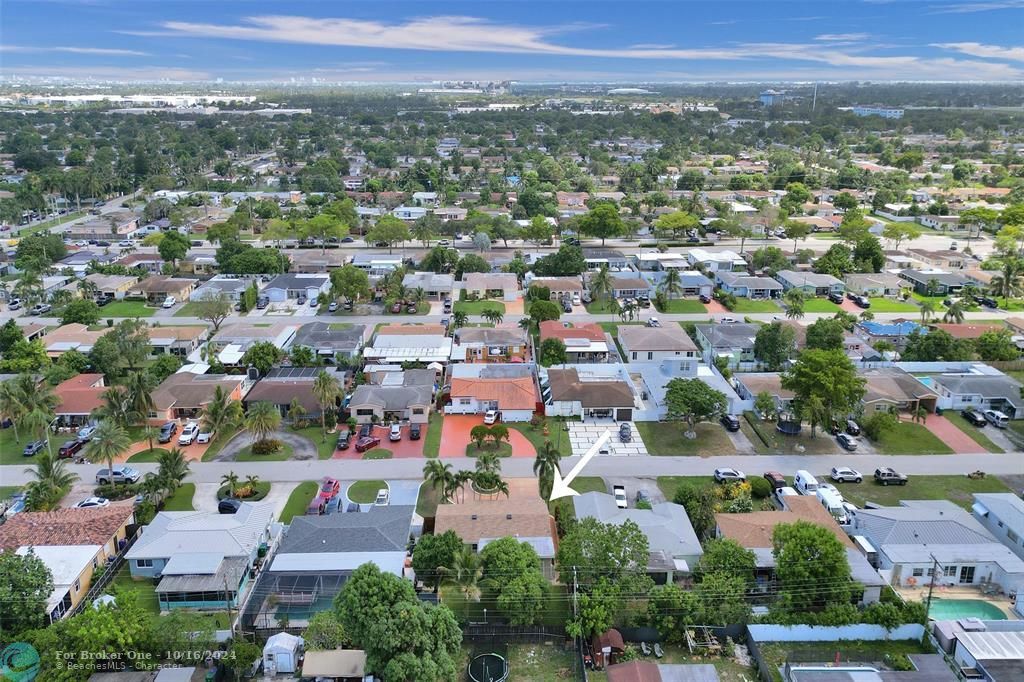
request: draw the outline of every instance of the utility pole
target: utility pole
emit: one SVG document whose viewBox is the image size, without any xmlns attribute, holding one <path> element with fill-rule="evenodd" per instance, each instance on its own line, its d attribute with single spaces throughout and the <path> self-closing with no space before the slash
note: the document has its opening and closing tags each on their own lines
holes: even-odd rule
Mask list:
<svg viewBox="0 0 1024 682">
<path fill-rule="evenodd" d="M 226 574 L 224 577 L 225 597 L 225 601 L 227 608 L 229 619 L 229 627 L 232 637 L 234 636 L 234 622 L 232 614 L 231 599 L 231 594 L 229 589 Z"/>
<path fill-rule="evenodd" d="M 938 576 L 938 562 L 932 553 L 931 557 L 933 562 L 932 569 L 932 578 L 929 584 L 929 588 L 926 601 L 926 614 L 931 612 L 930 610 L 935 582 Z"/>
<path fill-rule="evenodd" d="M 573 618 L 578 624 L 578 605 L 577 598 L 578 588 L 577 567 L 573 565 L 573 593 L 572 597 L 573 603 Z M 579 664 L 583 654 L 582 649 L 581 636 L 576 636 L 575 641 L 577 652 L 573 658 L 574 662 L 574 667 Z M 586 680 L 586 675 L 585 670 L 582 670 L 583 676 Z"/>
</svg>

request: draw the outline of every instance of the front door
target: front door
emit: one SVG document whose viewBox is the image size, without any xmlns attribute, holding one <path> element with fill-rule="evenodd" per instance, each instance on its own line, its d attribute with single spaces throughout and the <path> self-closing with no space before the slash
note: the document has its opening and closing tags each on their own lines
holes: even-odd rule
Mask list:
<svg viewBox="0 0 1024 682">
<path fill-rule="evenodd" d="M 959 582 L 962 584 L 973 584 L 974 580 L 975 570 L 975 566 L 962 566 L 960 570 L 960 575 Z"/>
</svg>

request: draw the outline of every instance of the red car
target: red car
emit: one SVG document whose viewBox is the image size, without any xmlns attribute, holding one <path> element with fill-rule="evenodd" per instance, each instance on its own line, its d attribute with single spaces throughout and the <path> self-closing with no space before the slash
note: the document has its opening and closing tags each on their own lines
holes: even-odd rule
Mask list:
<svg viewBox="0 0 1024 682">
<path fill-rule="evenodd" d="M 355 448 L 356 452 L 363 452 L 379 445 L 380 445 L 380 439 L 376 437 L 365 437 L 359 439 L 356 443 Z"/>
<path fill-rule="evenodd" d="M 322 482 L 315 501 L 321 504 L 325 504 L 332 498 L 340 493 L 340 482 L 336 479 L 329 477 L 325 477 Z"/>
</svg>

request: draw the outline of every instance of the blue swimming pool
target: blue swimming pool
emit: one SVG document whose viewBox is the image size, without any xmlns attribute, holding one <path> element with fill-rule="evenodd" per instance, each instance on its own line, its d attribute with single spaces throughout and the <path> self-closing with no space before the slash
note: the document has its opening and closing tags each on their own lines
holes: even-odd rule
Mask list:
<svg viewBox="0 0 1024 682">
<path fill-rule="evenodd" d="M 933 598 L 929 613 L 929 617 L 935 620 L 956 620 L 973 617 L 983 620 L 1008 620 L 1007 614 L 999 607 L 987 601 L 974 599 L 951 599 Z"/>
</svg>

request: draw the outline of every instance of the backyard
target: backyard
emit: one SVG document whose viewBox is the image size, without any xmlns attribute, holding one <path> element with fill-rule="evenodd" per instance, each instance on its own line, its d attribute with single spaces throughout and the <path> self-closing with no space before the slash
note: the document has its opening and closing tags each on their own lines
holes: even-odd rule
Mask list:
<svg viewBox="0 0 1024 682">
<path fill-rule="evenodd" d="M 455 586 L 442 586 L 440 594 L 440 601 L 451 609 L 460 622 L 485 622 L 485 620 L 505 620 L 497 604 L 497 596 L 494 589 L 487 586 L 482 587 L 481 599 L 467 601 Z M 543 599 L 544 606 L 541 618 L 541 624 L 551 626 L 560 626 L 565 624 L 569 617 L 571 603 L 565 586 L 546 583 Z"/>
<path fill-rule="evenodd" d="M 952 454 L 953 450 L 930 431 L 923 424 L 902 421 L 894 428 L 882 433 L 879 439 L 872 443 L 880 454 L 924 455 L 937 454 Z"/>
<path fill-rule="evenodd" d="M 651 455 L 695 455 L 704 456 L 737 454 L 728 434 L 722 426 L 712 423 L 699 423 L 695 426 L 696 438 L 691 440 L 683 435 L 688 428 L 685 422 L 635 422 L 635 426 Z"/>
</svg>

